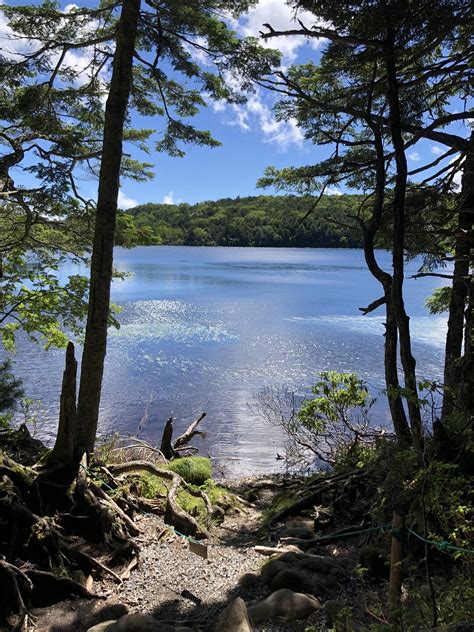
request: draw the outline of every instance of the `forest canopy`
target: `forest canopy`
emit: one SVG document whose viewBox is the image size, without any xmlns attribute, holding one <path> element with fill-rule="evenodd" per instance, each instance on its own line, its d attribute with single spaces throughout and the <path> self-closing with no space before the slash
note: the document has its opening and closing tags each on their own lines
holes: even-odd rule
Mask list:
<svg viewBox="0 0 474 632">
<path fill-rule="evenodd" d="M 132 216 L 137 235 L 135 240 L 143 244 L 210 246 L 299 247 L 361 247 L 361 233 L 348 222 L 347 217 L 354 214 L 362 196 L 356 195 L 327 195 L 322 197 L 315 209 L 315 197 L 290 195 L 280 196 L 261 195 L 249 197 L 226 198 L 214 201 L 205 201 L 192 205 L 185 203 L 175 205 L 152 203 L 137 206 L 122 214 L 121 226 L 125 225 L 128 215 Z M 122 234 L 119 230 L 119 239 Z"/>
</svg>

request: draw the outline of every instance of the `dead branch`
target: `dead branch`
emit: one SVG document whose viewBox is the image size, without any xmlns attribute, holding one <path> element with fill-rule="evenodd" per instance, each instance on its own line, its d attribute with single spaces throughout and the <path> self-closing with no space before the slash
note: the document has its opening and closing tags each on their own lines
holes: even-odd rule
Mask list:
<svg viewBox="0 0 474 632">
<path fill-rule="evenodd" d="M 184 433 L 177 437 L 173 444 L 173 448 L 175 451 L 184 446 L 196 435 L 203 435 L 202 431 L 195 430 L 202 420 L 206 417 L 205 411 L 197 420 L 190 424 Z"/>
</svg>

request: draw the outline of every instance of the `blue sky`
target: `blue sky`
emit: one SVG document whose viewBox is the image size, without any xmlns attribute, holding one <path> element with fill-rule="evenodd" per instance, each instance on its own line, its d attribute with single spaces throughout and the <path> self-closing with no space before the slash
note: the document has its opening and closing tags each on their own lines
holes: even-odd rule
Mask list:
<svg viewBox="0 0 474 632">
<path fill-rule="evenodd" d="M 215 149 L 188 147 L 185 158 L 171 158 L 165 155 L 153 153 L 144 158 L 154 164 L 155 177 L 151 182 L 141 183 L 125 180 L 121 184 L 119 204 L 124 209 L 146 202 L 191 203 L 212 199 L 273 193 L 271 189 L 263 191 L 256 188 L 256 182 L 267 166 L 285 167 L 316 163 L 328 155 L 329 149 L 317 147 L 303 139 L 302 133 L 295 124 L 276 121 L 272 113 L 273 95 L 260 88 L 242 105 L 211 104 L 192 120 L 197 127 L 209 130 L 223 145 Z M 276 29 L 294 28 L 293 13 L 283 0 L 261 0 L 255 7 L 233 25 L 239 34 L 257 36 L 264 23 L 270 23 Z M 318 59 L 323 42 L 313 39 L 308 42 L 301 36 L 273 39 L 271 45 L 280 48 L 283 55 L 282 62 L 284 66 Z M 409 168 L 414 169 L 425 162 L 429 162 L 445 151 L 444 146 L 428 141 L 421 141 L 407 152 Z M 83 182 L 84 192 L 91 197 L 95 197 L 96 181 Z M 162 129 L 162 122 L 143 118 L 143 127 Z M 0 16 L 0 46 L 5 39 L 4 17 Z M 452 131 L 468 136 L 459 123 L 452 127 Z M 299 18 L 309 25 L 313 22 L 310 16 L 300 13 Z M 9 0 L 13 4 L 24 4 L 28 1 Z M 62 3 L 65 8 L 80 5 L 79 0 L 76 5 Z M 91 0 L 84 0 L 84 4 L 91 4 Z M 330 193 L 338 192 L 333 188 Z M 77 63 L 82 63 L 78 56 Z"/>
</svg>

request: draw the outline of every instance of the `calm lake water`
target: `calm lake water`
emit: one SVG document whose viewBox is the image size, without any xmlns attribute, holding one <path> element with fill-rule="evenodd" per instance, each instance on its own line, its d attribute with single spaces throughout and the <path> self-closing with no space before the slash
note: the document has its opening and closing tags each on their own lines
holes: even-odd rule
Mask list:
<svg viewBox="0 0 474 632">
<path fill-rule="evenodd" d="M 121 328 L 110 332 L 99 430 L 135 433 L 148 401 L 148 420 L 140 436 L 158 442 L 165 420 L 171 415 L 176 418 L 176 429 L 181 430 L 202 412 L 208 412 L 203 428 L 208 431 L 207 439 L 196 441 L 204 454 L 210 453 L 227 475 L 277 470 L 276 451 L 281 450 L 282 438 L 274 427 L 265 424 L 252 409 L 256 394 L 267 385 L 290 385 L 303 394 L 323 370 L 354 371 L 366 380 L 374 393 L 383 387 L 383 311 L 363 317 L 358 310 L 380 296 L 380 289 L 366 269 L 362 250 L 159 247 L 143 247 L 130 250 L 116 249 L 116 267 L 132 276 L 114 283 L 112 300 L 122 306 Z M 63 360 L 63 351 L 44 352 L 28 342 L 22 342 L 15 360 L 16 373 L 24 379 L 28 397 L 40 400 L 43 420 L 36 432 L 42 437 L 52 436 L 56 424 Z M 441 378 L 446 318 L 428 315 L 423 302 L 441 280 L 426 278 L 406 282 L 406 301 L 411 320 L 419 377 Z M 388 420 L 386 403 L 381 397 L 373 411 L 374 422 L 384 423 Z M 379 260 L 389 270 L 390 254 L 380 251 Z M 419 268 L 417 261 L 408 265 L 407 277 Z"/>
</svg>

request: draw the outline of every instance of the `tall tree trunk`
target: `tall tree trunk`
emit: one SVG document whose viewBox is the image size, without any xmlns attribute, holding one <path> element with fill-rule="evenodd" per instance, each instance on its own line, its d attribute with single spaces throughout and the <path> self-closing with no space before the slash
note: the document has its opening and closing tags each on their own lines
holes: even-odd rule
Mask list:
<svg viewBox="0 0 474 632">
<path fill-rule="evenodd" d="M 387 99 L 389 107 L 389 117 L 392 141 L 394 149 L 396 165 L 396 178 L 392 204 L 393 226 L 393 269 L 392 298 L 395 317 L 399 334 L 400 348 L 400 356 L 404 373 L 405 386 L 408 392 L 407 402 L 411 428 L 415 445 L 420 449 L 423 441 L 423 432 L 417 387 L 415 367 L 416 363 L 411 350 L 411 343 L 409 319 L 405 309 L 403 294 L 404 269 L 405 221 L 405 202 L 407 179 L 407 164 L 401 128 L 401 117 L 395 57 L 394 33 L 390 25 L 387 29 L 387 39 L 385 49 L 385 65 L 387 81 Z"/>
<path fill-rule="evenodd" d="M 124 125 L 131 87 L 134 49 L 137 34 L 140 0 L 123 0 L 121 16 L 118 24 L 111 82 L 105 112 L 103 145 L 92 257 L 88 315 L 82 362 L 77 415 L 77 431 L 75 447 L 76 457 L 80 459 L 83 453 L 90 454 L 94 447 L 97 426 L 107 339 L 107 330 L 109 314 L 115 232 Z"/>
<path fill-rule="evenodd" d="M 376 176 L 374 201 L 371 218 L 363 227 L 363 243 L 365 260 L 371 274 L 379 281 L 383 288 L 386 308 L 386 325 L 384 349 L 384 364 L 385 382 L 387 390 L 387 396 L 393 425 L 397 438 L 400 443 L 406 444 L 411 442 L 411 435 L 400 393 L 397 362 L 397 328 L 392 299 L 392 277 L 378 265 L 375 254 L 374 240 L 381 223 L 384 203 L 386 178 L 385 171 L 385 160 L 381 130 L 369 120 L 368 123 L 373 131 L 377 159 L 376 164 Z"/>
<path fill-rule="evenodd" d="M 444 377 L 445 393 L 443 402 L 442 417 L 443 421 L 452 412 L 457 400 L 461 400 L 461 375 L 462 371 L 460 359 L 463 351 L 463 336 L 465 340 L 465 351 L 470 349 L 469 342 L 472 335 L 465 326 L 470 322 L 472 328 L 472 316 L 466 309 L 472 282 L 470 271 L 472 260 L 474 213 L 474 132 L 470 138 L 470 150 L 467 154 L 464 165 L 455 244 L 455 257 L 452 288 L 449 309 L 448 328 L 446 341 Z"/>
</svg>

